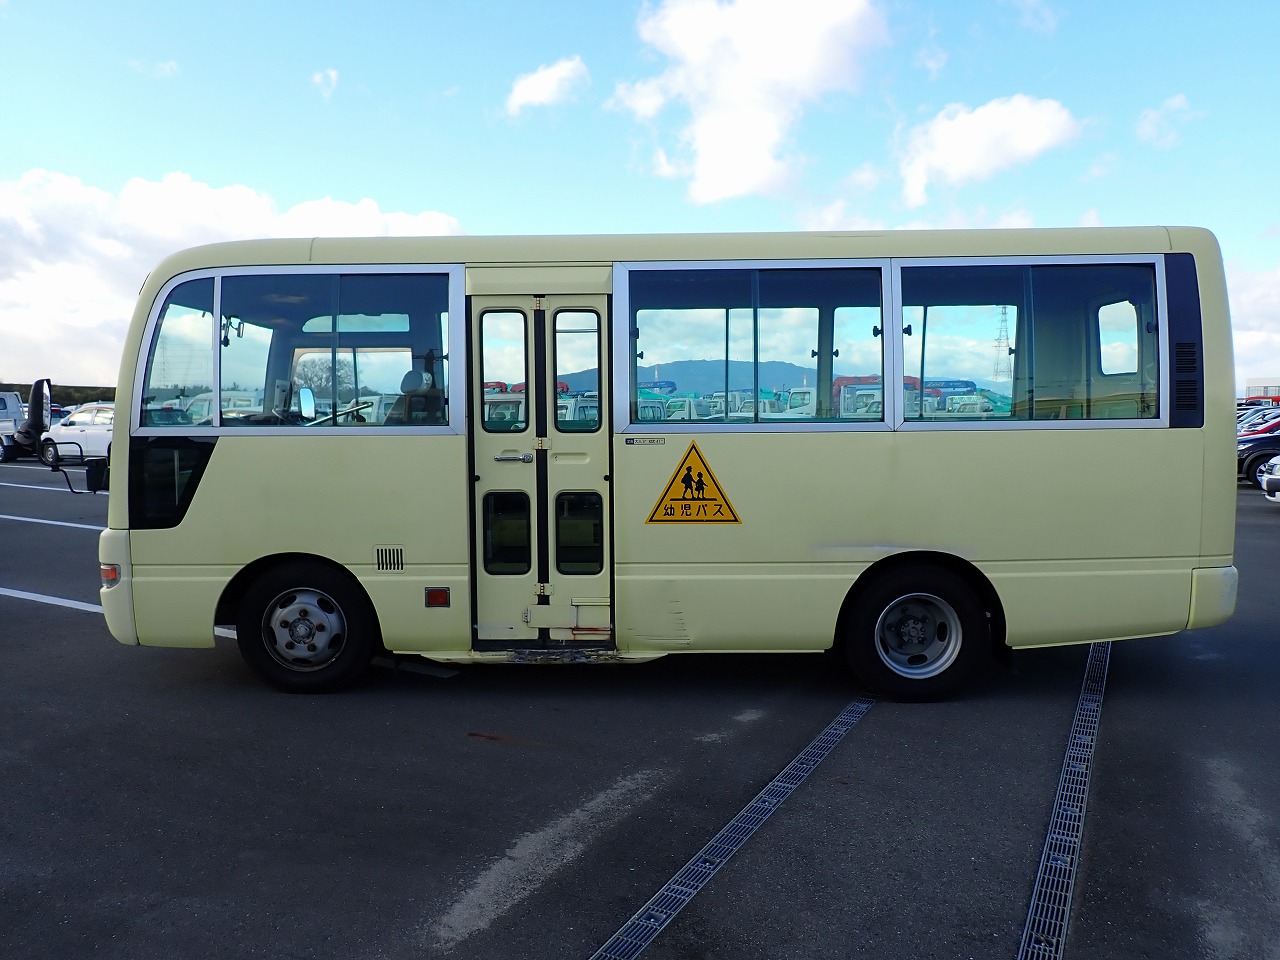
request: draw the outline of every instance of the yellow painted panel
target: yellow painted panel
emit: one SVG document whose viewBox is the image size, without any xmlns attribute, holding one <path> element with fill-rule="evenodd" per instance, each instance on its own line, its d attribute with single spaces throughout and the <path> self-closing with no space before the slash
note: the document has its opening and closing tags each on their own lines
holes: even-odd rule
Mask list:
<svg viewBox="0 0 1280 960">
<path fill-rule="evenodd" d="M 138 631 L 143 643 L 187 643 L 212 634 L 214 604 L 231 575 L 265 555 L 293 553 L 325 558 L 352 569 L 382 610 L 385 642 L 394 650 L 456 649 L 470 645 L 469 517 L 465 438 L 453 436 L 231 436 L 221 436 L 184 521 L 173 529 L 135 531 L 131 534 L 135 598 L 139 609 Z M 404 548 L 405 572 L 392 574 L 374 570 L 375 547 L 396 544 Z M 449 608 L 425 609 L 424 586 L 450 586 L 452 603 Z M 174 568 L 173 559 L 208 558 L 208 567 Z"/>
<path fill-rule="evenodd" d="M 563 265 L 520 265 L 470 267 L 467 272 L 467 293 L 472 295 L 585 294 L 607 294 L 612 292 L 612 266 L 607 264 L 569 266 Z"/>
</svg>

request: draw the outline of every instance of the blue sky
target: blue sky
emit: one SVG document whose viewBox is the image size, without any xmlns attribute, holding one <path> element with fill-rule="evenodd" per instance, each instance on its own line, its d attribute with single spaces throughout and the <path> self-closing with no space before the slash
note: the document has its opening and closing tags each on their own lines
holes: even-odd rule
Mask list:
<svg viewBox="0 0 1280 960">
<path fill-rule="evenodd" d="M 659 232 L 1159 224 L 1194 224 L 1214 229 L 1224 247 L 1236 337 L 1237 379 L 1280 375 L 1280 197 L 1275 187 L 1280 3 L 1074 2 L 1063 0 L 697 0 L 510 2 L 203 2 L 0 0 L 0 380 L 113 384 L 132 301 L 147 271 L 167 252 L 197 243 L 255 236 Z"/>
</svg>

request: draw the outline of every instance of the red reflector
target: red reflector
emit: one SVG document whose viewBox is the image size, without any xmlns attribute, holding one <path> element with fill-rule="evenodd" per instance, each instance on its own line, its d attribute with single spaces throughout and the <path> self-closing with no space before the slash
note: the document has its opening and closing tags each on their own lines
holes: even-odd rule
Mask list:
<svg viewBox="0 0 1280 960">
<path fill-rule="evenodd" d="M 120 576 L 120 570 L 119 565 L 100 563 L 100 577 L 102 585 L 105 587 L 113 586 L 119 582 Z"/>
<path fill-rule="evenodd" d="M 450 604 L 450 588 L 446 587 L 425 588 L 426 607 L 448 607 Z"/>
</svg>

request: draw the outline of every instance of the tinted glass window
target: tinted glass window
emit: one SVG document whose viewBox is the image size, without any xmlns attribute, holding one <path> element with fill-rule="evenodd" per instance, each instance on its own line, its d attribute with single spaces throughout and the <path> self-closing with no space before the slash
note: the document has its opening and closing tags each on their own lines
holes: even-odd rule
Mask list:
<svg viewBox="0 0 1280 960">
<path fill-rule="evenodd" d="M 213 378 L 214 296 L 214 279 L 204 278 L 179 284 L 170 292 L 161 308 L 146 364 L 141 402 L 141 425 L 146 426 L 189 426 L 194 418 L 186 411 L 196 398 L 211 395 Z M 199 419 L 208 419 L 206 413 Z"/>
<path fill-rule="evenodd" d="M 738 423 L 827 420 L 882 420 L 884 404 L 871 402 L 880 392 L 883 372 L 881 271 L 874 268 L 633 270 L 629 276 L 633 359 L 631 422 L 651 423 L 658 419 L 656 403 L 663 404 L 665 421 L 698 420 Z"/>
<path fill-rule="evenodd" d="M 482 427 L 487 432 L 522 432 L 527 428 L 529 412 L 526 403 L 528 374 L 527 357 L 526 321 L 525 314 L 515 311 L 488 311 L 481 316 L 480 329 L 481 371 L 484 384 Z"/>
<path fill-rule="evenodd" d="M 1149 418 L 1158 416 L 1158 348 L 1154 268 L 1145 264 L 1033 265 L 904 267 L 902 271 L 904 383 L 902 389 L 905 419 L 937 422 Z"/>
<path fill-rule="evenodd" d="M 483 502 L 484 568 L 487 573 L 501 575 L 519 575 L 528 573 L 531 568 L 531 542 L 530 501 L 526 494 L 519 492 L 492 492 L 485 495 Z"/>
<path fill-rule="evenodd" d="M 554 351 L 557 391 L 556 428 L 565 432 L 591 432 L 600 429 L 599 371 L 600 325 L 598 316 L 593 312 L 565 310 L 557 312 L 554 319 L 555 337 Z"/>
<path fill-rule="evenodd" d="M 217 411 L 220 425 L 242 427 L 304 425 L 320 428 L 356 429 L 367 426 L 441 425 L 447 422 L 448 398 L 447 345 L 447 277 L 429 274 L 326 274 L 282 273 L 226 276 L 222 281 L 220 335 L 221 375 Z M 314 416 L 304 416 L 304 390 L 314 402 Z"/>
<path fill-rule="evenodd" d="M 559 573 L 584 575 L 601 573 L 604 564 L 603 523 L 603 499 L 598 493 L 585 492 L 581 493 L 560 493 L 556 499 L 556 565 Z"/>
</svg>

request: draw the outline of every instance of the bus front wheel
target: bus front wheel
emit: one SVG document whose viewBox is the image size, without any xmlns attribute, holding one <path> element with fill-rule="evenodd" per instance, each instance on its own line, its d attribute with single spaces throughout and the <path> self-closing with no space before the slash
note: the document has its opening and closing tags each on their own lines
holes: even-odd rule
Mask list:
<svg viewBox="0 0 1280 960">
<path fill-rule="evenodd" d="M 943 568 L 915 568 L 889 572 L 872 581 L 856 598 L 844 646 L 848 664 L 863 683 L 876 692 L 894 699 L 911 701 L 936 700 L 956 692 L 991 649 L 986 614 L 969 584 L 959 575 Z"/>
<path fill-rule="evenodd" d="M 377 645 L 373 608 L 359 587 L 338 572 L 317 563 L 291 563 L 267 571 L 244 594 L 237 621 L 237 644 L 246 663 L 272 685 L 287 692 L 330 692 L 353 684 L 366 670 Z"/>
</svg>

